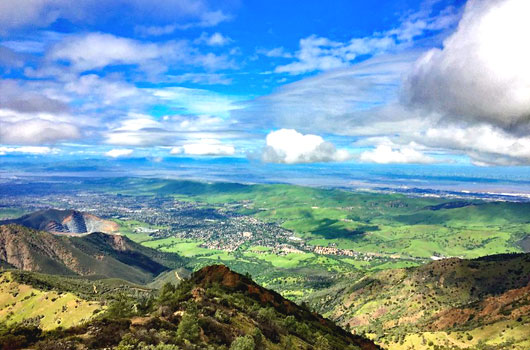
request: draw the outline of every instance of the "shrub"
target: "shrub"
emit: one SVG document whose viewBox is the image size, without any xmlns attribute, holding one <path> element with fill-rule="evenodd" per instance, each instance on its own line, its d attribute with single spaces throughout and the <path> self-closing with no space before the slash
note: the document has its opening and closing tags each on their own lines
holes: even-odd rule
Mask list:
<svg viewBox="0 0 530 350">
<path fill-rule="evenodd" d="M 196 315 L 190 314 L 191 313 L 186 313 L 179 324 L 177 330 L 177 336 L 179 339 L 183 339 L 191 341 L 195 341 L 199 339 L 200 331 L 198 321 Z"/>
<path fill-rule="evenodd" d="M 249 335 L 246 336 L 240 337 L 239 337 L 235 339 L 232 343 L 230 347 L 230 350 L 254 350 L 255 348 L 255 342 L 253 337 Z"/>
<path fill-rule="evenodd" d="M 289 315 L 291 316 L 288 316 L 284 319 L 283 324 L 286 330 L 287 330 L 290 332 L 295 332 L 296 330 L 297 323 L 296 319 L 293 315 Z"/>
<path fill-rule="evenodd" d="M 323 336 L 319 336 L 316 341 L 314 347 L 315 350 L 332 350 L 332 348 L 327 338 Z"/>
</svg>

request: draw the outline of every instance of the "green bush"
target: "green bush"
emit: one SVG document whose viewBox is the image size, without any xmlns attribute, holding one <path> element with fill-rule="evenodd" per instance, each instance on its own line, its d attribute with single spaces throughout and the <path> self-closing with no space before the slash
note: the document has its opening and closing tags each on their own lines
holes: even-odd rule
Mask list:
<svg viewBox="0 0 530 350">
<path fill-rule="evenodd" d="M 254 350 L 255 348 L 255 342 L 253 337 L 249 335 L 246 336 L 240 337 L 239 337 L 235 339 L 232 343 L 230 347 L 230 350 Z"/>
<path fill-rule="evenodd" d="M 177 330 L 177 336 L 179 339 L 188 340 L 192 342 L 199 340 L 200 330 L 197 317 L 195 314 L 186 313 L 179 324 Z"/>
</svg>

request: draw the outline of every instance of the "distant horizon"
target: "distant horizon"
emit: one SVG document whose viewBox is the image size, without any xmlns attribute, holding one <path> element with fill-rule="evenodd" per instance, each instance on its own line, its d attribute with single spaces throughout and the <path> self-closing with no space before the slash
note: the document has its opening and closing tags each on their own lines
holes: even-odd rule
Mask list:
<svg viewBox="0 0 530 350">
<path fill-rule="evenodd" d="M 3 167 L 0 171 L 0 177 L 6 181 L 13 177 L 30 178 L 78 177 L 82 178 L 129 177 L 154 178 L 214 182 L 228 182 L 250 184 L 269 184 L 280 183 L 316 187 L 385 191 L 404 193 L 410 195 L 436 195 L 449 197 L 456 196 L 473 198 L 473 194 L 482 194 L 487 199 L 518 201 L 530 201 L 530 167 L 476 167 L 461 164 L 443 165 L 396 165 L 388 164 L 326 163 L 287 165 L 283 164 L 269 164 L 242 158 L 223 157 L 197 158 L 183 157 L 153 160 L 146 158 L 128 158 L 110 161 L 104 158 L 88 159 L 77 162 L 72 162 L 58 158 L 50 158 L 44 164 L 38 159 L 32 158 L 9 157 L 4 159 Z"/>
</svg>

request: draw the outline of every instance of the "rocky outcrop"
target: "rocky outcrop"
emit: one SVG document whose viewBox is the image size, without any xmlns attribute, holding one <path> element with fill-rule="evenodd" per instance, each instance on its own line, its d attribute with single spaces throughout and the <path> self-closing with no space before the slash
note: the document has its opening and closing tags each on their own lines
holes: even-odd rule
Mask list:
<svg viewBox="0 0 530 350">
<path fill-rule="evenodd" d="M 32 213 L 15 219 L 0 221 L 0 224 L 8 224 L 12 223 L 22 225 L 31 228 L 58 234 L 79 234 L 95 232 L 102 232 L 111 234 L 119 232 L 119 225 L 112 221 L 100 218 L 94 215 L 74 210 L 67 210 L 49 209 Z"/>
</svg>

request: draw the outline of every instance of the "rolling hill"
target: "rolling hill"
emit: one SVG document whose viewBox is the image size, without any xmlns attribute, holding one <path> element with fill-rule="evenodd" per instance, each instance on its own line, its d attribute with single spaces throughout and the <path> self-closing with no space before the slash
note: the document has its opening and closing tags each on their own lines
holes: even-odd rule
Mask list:
<svg viewBox="0 0 530 350">
<path fill-rule="evenodd" d="M 64 329 L 58 328 L 51 332 L 43 332 L 33 324 L 22 323 L 0 326 L 0 344 L 4 344 L 3 349 L 99 349 L 134 350 L 147 349 L 166 350 L 189 349 L 273 350 L 294 349 L 317 350 L 374 350 L 381 349 L 369 339 L 347 332 L 321 316 L 282 297 L 278 294 L 257 285 L 250 278 L 231 271 L 223 265 L 214 265 L 203 268 L 176 286 L 168 283 L 162 287 L 157 298 L 143 303 L 133 296 L 116 298 L 106 309 L 95 316 L 87 317 L 84 323 Z"/>
<path fill-rule="evenodd" d="M 503 254 L 468 260 L 455 258 L 439 260 L 415 268 L 386 270 L 370 274 L 352 282 L 343 282 L 311 296 L 310 303 L 319 311 L 344 326 L 369 334 L 390 349 L 429 349 L 429 343 L 437 345 L 441 349 L 452 348 L 459 349 L 481 345 L 504 346 L 514 349 L 526 349 L 530 344 L 526 336 L 530 333 L 530 254 Z"/>
<path fill-rule="evenodd" d="M 18 269 L 52 274 L 118 278 L 137 283 L 148 283 L 163 272 L 183 266 L 185 261 L 177 254 L 160 252 L 140 245 L 123 236 L 100 233 L 93 233 L 77 237 L 58 235 L 36 230 L 13 224 L 0 226 L 0 261 Z"/>
</svg>

